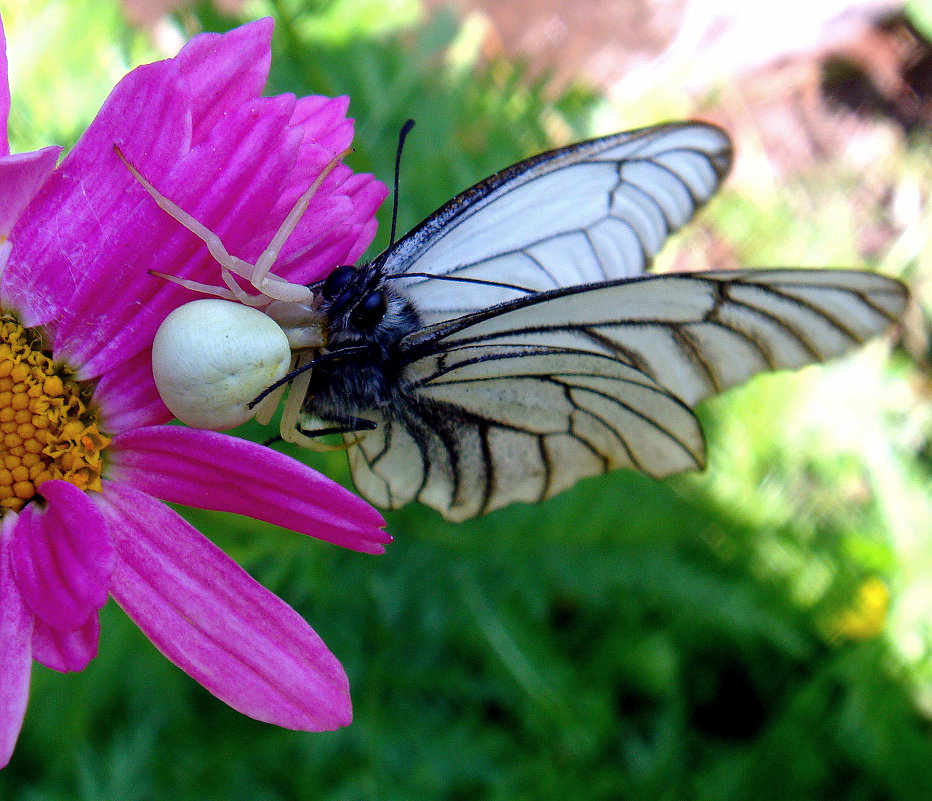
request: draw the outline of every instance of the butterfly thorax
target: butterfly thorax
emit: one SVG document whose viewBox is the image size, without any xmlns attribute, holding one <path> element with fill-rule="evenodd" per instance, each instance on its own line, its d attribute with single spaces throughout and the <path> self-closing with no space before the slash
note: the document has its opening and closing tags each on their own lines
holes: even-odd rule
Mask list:
<svg viewBox="0 0 932 801">
<path fill-rule="evenodd" d="M 375 409 L 389 413 L 404 402 L 406 385 L 398 346 L 403 338 L 422 325 L 414 304 L 382 278 L 381 273 L 369 264 L 359 268 L 341 267 L 334 271 L 321 287 L 321 310 L 326 321 L 327 345 L 323 354 L 331 357 L 314 367 L 304 409 L 322 419 L 339 421 Z M 346 356 L 338 355 L 345 350 Z"/>
</svg>

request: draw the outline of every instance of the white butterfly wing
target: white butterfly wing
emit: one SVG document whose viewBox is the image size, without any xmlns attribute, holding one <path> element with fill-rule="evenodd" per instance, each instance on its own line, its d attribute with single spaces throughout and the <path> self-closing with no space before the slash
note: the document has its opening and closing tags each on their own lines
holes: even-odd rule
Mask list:
<svg viewBox="0 0 932 801">
<path fill-rule="evenodd" d="M 519 300 L 412 334 L 402 344 L 411 403 L 400 419 L 378 419 L 379 427 L 349 452 L 357 489 L 374 503 L 394 508 L 416 498 L 458 521 L 517 501 L 536 502 L 557 493 L 584 477 L 627 466 L 658 476 L 703 466 L 703 438 L 690 406 L 763 370 L 792 368 L 838 355 L 885 329 L 902 314 L 908 294 L 900 282 L 871 273 L 837 270 L 764 270 L 652 276 L 553 291 Z"/>
<path fill-rule="evenodd" d="M 847 270 L 764 269 L 655 275 L 545 293 L 421 330 L 407 337 L 402 346 L 410 355 L 443 351 L 476 343 L 529 344 L 581 350 L 609 355 L 639 369 L 690 406 L 714 392 L 720 392 L 761 371 L 791 368 L 831 358 L 879 333 L 902 313 L 907 291 L 899 281 L 873 273 Z"/>
<path fill-rule="evenodd" d="M 608 136 L 545 153 L 508 168 L 457 196 L 386 252 L 381 268 L 389 275 L 416 273 L 460 279 L 460 283 L 432 280 L 421 275 L 397 279 L 418 308 L 425 324 L 455 318 L 534 292 L 641 275 L 669 235 L 689 220 L 717 189 L 731 165 L 731 144 L 726 134 L 716 126 L 689 122 L 668 124 Z M 491 286 L 481 281 L 501 282 L 511 286 Z"/>
<path fill-rule="evenodd" d="M 454 520 L 462 520 L 517 501 L 533 503 L 572 486 L 579 478 L 627 466 L 661 476 L 703 466 L 704 443 L 698 424 L 690 409 L 638 371 L 609 357 L 595 354 L 528 347 L 468 346 L 418 362 L 417 408 L 400 419 L 380 419 L 378 428 L 349 453 L 356 488 L 372 502 L 394 509 L 416 498 Z"/>
</svg>

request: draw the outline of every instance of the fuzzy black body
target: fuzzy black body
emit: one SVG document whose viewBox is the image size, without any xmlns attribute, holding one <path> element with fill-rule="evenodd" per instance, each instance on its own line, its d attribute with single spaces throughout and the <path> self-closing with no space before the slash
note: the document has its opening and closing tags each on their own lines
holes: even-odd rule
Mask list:
<svg viewBox="0 0 932 801">
<path fill-rule="evenodd" d="M 373 409 L 395 418 L 408 402 L 399 349 L 401 339 L 422 327 L 414 304 L 385 281 L 381 272 L 374 263 L 356 268 L 347 266 L 336 269 L 320 287 L 322 302 L 320 309 L 326 322 L 327 346 L 323 353 L 326 358 L 314 367 L 303 409 L 308 415 L 349 430 L 355 430 L 354 422 Z M 347 350 L 346 355 L 339 355 L 341 350 Z"/>
</svg>

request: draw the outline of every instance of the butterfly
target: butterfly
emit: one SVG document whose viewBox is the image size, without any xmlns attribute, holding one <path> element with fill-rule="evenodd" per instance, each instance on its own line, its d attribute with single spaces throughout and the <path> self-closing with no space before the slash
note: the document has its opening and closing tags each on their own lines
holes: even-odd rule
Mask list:
<svg viewBox="0 0 932 801">
<path fill-rule="evenodd" d="M 673 122 L 590 140 L 543 153 L 505 169 L 458 195 L 366 265 L 339 267 L 299 300 L 284 291 L 286 282 L 231 256 L 222 266 L 252 282 L 268 304 L 263 311 L 286 330 L 295 352 L 291 367 L 258 398 L 291 384 L 282 417 L 281 438 L 313 447 L 320 434 L 342 434 L 357 491 L 375 505 L 395 509 L 416 499 L 456 522 L 517 502 L 536 503 L 567 489 L 583 478 L 626 467 L 659 477 L 704 467 L 705 441 L 693 409 L 698 402 L 764 371 L 792 368 L 834 357 L 878 334 L 902 315 L 908 292 L 900 281 L 869 272 L 829 269 L 766 269 L 649 274 L 645 271 L 669 235 L 685 224 L 718 189 L 732 162 L 732 144 L 723 129 L 701 122 Z M 295 343 L 295 331 L 317 331 L 303 345 Z"/>
</svg>

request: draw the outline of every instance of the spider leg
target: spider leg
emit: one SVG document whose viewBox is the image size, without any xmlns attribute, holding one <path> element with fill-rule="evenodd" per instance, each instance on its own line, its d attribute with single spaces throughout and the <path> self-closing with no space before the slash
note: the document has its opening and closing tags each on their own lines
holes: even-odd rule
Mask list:
<svg viewBox="0 0 932 801">
<path fill-rule="evenodd" d="M 232 279 L 227 279 L 228 273 L 224 272 L 224 279 L 229 289 L 188 279 L 182 278 L 150 269 L 149 273 L 154 276 L 174 283 L 192 291 L 225 299 L 238 302 L 244 305 L 259 307 L 269 303 L 269 298 L 263 295 L 252 296 L 247 293 Z"/>
<path fill-rule="evenodd" d="M 295 302 L 306 301 L 313 295 L 307 287 L 289 282 L 278 276 L 270 275 L 270 270 L 281 248 L 296 226 L 312 196 L 324 178 L 336 165 L 343 154 L 330 163 L 308 191 L 301 198 L 280 228 L 269 247 L 259 258 L 265 257 L 261 269 L 229 253 L 220 237 L 156 189 L 127 159 L 118 145 L 114 143 L 115 152 L 133 176 L 154 200 L 158 206 L 201 240 L 221 268 L 221 276 L 228 289 L 212 287 L 207 293 L 239 301 L 247 305 L 258 306 L 272 300 Z M 248 294 L 236 282 L 232 275 L 240 276 L 250 282 L 264 297 L 257 298 Z M 190 282 L 199 285 L 196 291 L 205 291 L 199 282 Z M 196 288 L 188 284 L 181 284 L 192 288 Z M 266 255 L 273 248 L 271 255 Z"/>
<path fill-rule="evenodd" d="M 325 167 L 310 186 L 299 198 L 266 248 L 256 261 L 252 278 L 253 285 L 260 291 L 265 291 L 268 286 L 269 279 L 274 279 L 278 276 L 271 276 L 270 271 L 288 238 L 293 232 L 306 211 L 310 201 L 325 179 L 352 149 L 348 148 L 333 158 Z M 287 298 L 277 298 L 283 300 Z"/>
<path fill-rule="evenodd" d="M 228 300 L 238 300 L 230 290 L 189 279 L 184 279 L 168 274 L 153 270 L 147 271 L 152 275 L 179 285 L 192 291 L 204 294 L 216 296 Z"/>
<path fill-rule="evenodd" d="M 114 143 L 113 148 L 121 160 L 137 181 L 143 186 L 159 207 L 175 219 L 204 242 L 214 259 L 222 266 L 234 272 L 234 259 L 225 248 L 220 237 L 158 191 L 126 158 L 118 145 Z"/>
</svg>

